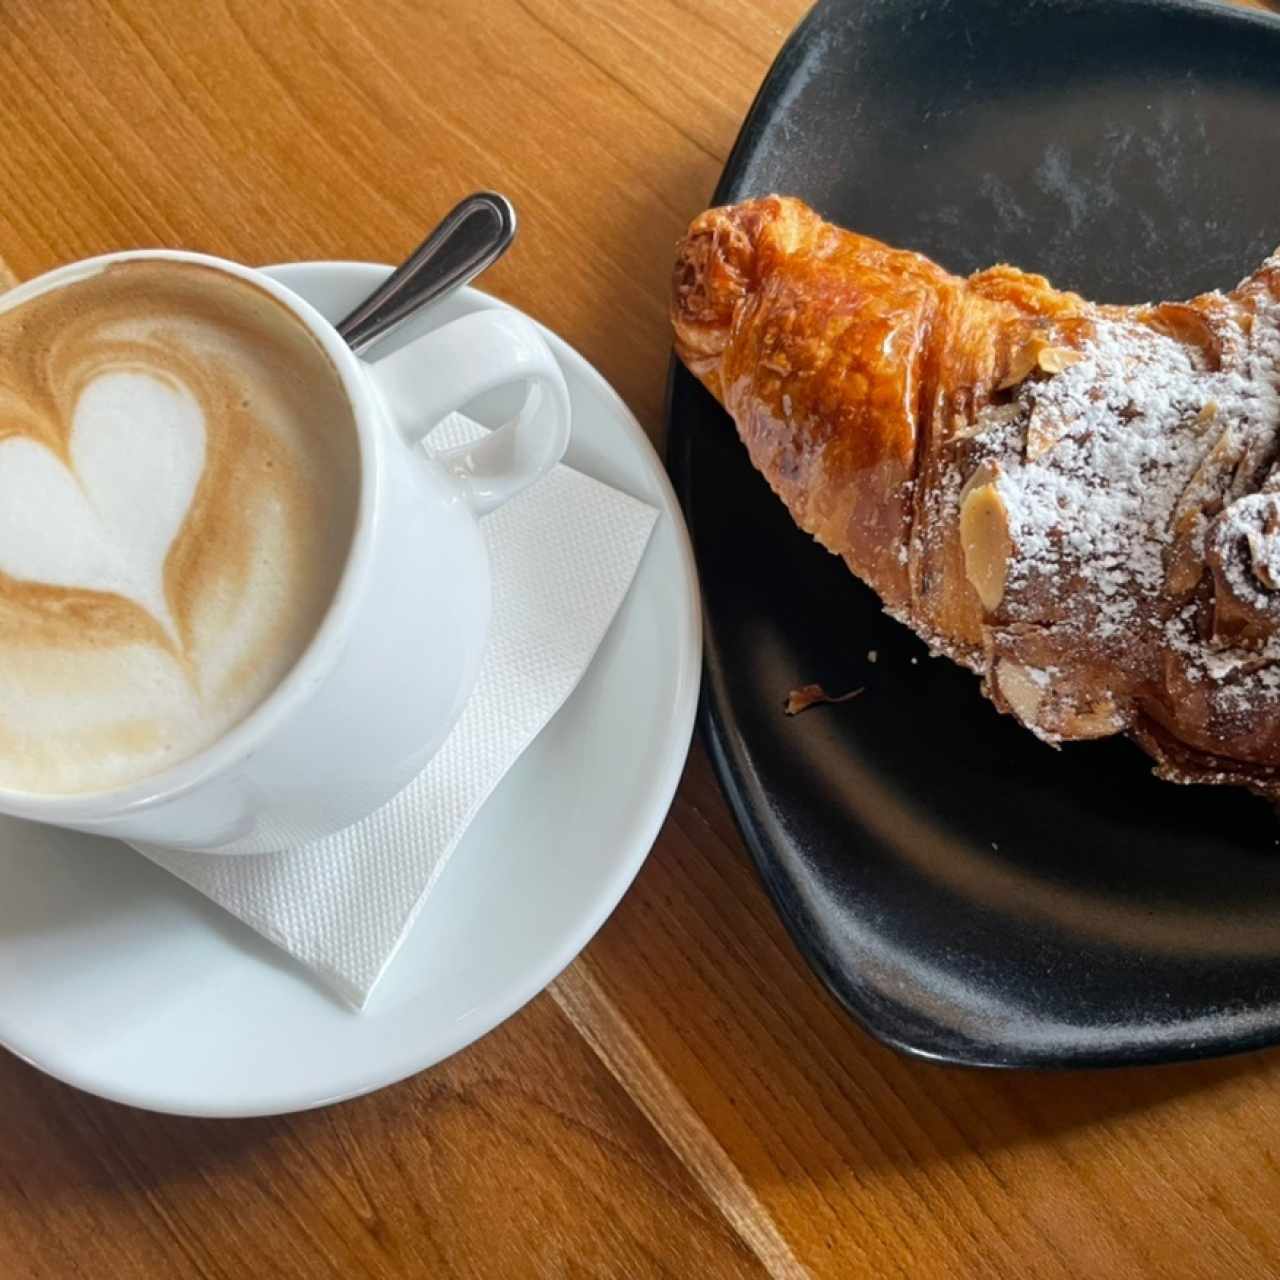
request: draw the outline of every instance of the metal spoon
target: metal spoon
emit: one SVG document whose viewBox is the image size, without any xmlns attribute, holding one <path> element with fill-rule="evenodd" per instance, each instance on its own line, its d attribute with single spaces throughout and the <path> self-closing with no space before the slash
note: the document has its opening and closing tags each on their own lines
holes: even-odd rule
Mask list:
<svg viewBox="0 0 1280 1280">
<path fill-rule="evenodd" d="M 360 353 L 410 316 L 462 286 L 493 264 L 507 249 L 515 235 L 517 223 L 515 209 L 507 198 L 494 192 L 477 192 L 463 199 L 395 272 L 335 327 L 354 352 Z"/>
</svg>

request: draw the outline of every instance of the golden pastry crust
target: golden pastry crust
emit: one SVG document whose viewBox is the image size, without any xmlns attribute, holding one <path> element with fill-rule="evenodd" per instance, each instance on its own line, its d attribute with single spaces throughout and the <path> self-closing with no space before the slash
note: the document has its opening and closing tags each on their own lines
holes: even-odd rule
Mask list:
<svg viewBox="0 0 1280 1280">
<path fill-rule="evenodd" d="M 679 356 L 730 412 L 753 461 L 800 524 L 879 592 L 888 610 L 939 649 L 981 673 L 991 700 L 1050 742 L 1128 733 L 1176 780 L 1237 783 L 1280 796 L 1280 265 L 1274 257 L 1230 293 L 1137 308 L 1098 306 L 1007 265 L 956 278 L 922 256 L 834 227 L 798 200 L 774 196 L 700 214 L 677 250 L 671 313 Z"/>
</svg>

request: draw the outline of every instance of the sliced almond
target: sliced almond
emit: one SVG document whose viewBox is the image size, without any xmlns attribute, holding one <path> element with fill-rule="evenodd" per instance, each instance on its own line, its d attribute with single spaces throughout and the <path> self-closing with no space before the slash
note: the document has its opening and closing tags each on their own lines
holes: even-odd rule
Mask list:
<svg viewBox="0 0 1280 1280">
<path fill-rule="evenodd" d="M 1124 727 L 1124 721 L 1111 697 L 1103 697 L 1092 704 L 1089 708 L 1072 712 L 1063 719 L 1060 730 L 1064 737 L 1079 740 L 1106 737 L 1120 732 Z"/>
<path fill-rule="evenodd" d="M 993 459 L 986 459 L 979 464 L 965 481 L 959 492 L 958 499 L 962 508 L 966 499 L 973 490 L 996 480 L 1002 472 L 999 462 Z"/>
<path fill-rule="evenodd" d="M 1000 693 L 1019 720 L 1029 726 L 1038 726 L 1037 717 L 1046 692 L 1036 683 L 1019 663 L 1003 657 L 996 666 L 995 674 Z"/>
<path fill-rule="evenodd" d="M 1046 346 L 1038 352 L 1036 361 L 1040 370 L 1045 373 L 1051 375 L 1060 373 L 1073 365 L 1080 363 L 1084 358 L 1082 354 L 1069 348 L 1056 346 Z"/>
<path fill-rule="evenodd" d="M 992 428 L 1007 425 L 1017 420 L 1023 411 L 1023 406 L 1016 403 L 985 406 L 971 422 L 958 414 L 953 418 L 951 440 L 963 440 L 979 436 Z"/>
<path fill-rule="evenodd" d="M 1241 433 L 1228 425 L 1202 458 L 1195 471 L 1180 495 L 1171 515 L 1171 524 L 1175 530 L 1182 527 L 1189 512 L 1214 512 L 1221 507 L 1234 475 L 1246 453 L 1247 442 Z"/>
<path fill-rule="evenodd" d="M 1038 357 L 1043 345 L 1043 339 L 1037 338 L 1027 343 L 1013 358 L 1004 378 L 998 385 L 998 389 L 1006 390 L 1024 382 L 1038 364 Z"/>
<path fill-rule="evenodd" d="M 989 406 L 983 410 L 980 419 L 984 426 L 1006 425 L 1017 420 L 1023 411 L 1023 407 L 1015 403 Z"/>
<path fill-rule="evenodd" d="M 1259 527 L 1248 531 L 1246 535 L 1253 575 L 1267 590 L 1274 591 L 1280 588 L 1280 541 L 1277 536 L 1280 532 L 1280 513 L 1273 504 L 1268 504 L 1262 514 Z"/>
<path fill-rule="evenodd" d="M 1189 596 L 1199 583 L 1203 575 L 1205 567 L 1203 557 L 1197 554 L 1192 536 L 1188 534 L 1172 542 L 1165 556 L 1166 573 L 1165 590 L 1176 600 L 1182 600 Z"/>
<path fill-rule="evenodd" d="M 1165 553 L 1166 589 L 1175 599 L 1186 598 L 1199 582 L 1204 570 L 1202 536 L 1209 520 L 1220 510 L 1233 474 L 1244 454 L 1245 444 L 1228 425 L 1208 450 L 1179 497 L 1170 516 L 1171 543 Z"/>
<path fill-rule="evenodd" d="M 1009 527 L 1008 511 L 992 477 L 968 486 L 962 495 L 959 519 L 959 532 L 964 558 L 966 575 L 985 609 L 989 614 L 998 608 L 1003 598 L 1010 559 L 1013 548 Z"/>
<path fill-rule="evenodd" d="M 1209 426 L 1216 420 L 1218 413 L 1218 406 L 1215 401 L 1209 400 L 1202 407 L 1195 419 L 1195 423 L 1198 428 L 1203 429 Z"/>
<path fill-rule="evenodd" d="M 1025 446 L 1025 457 L 1027 462 L 1032 463 L 1051 451 L 1061 437 L 1063 425 L 1060 419 L 1043 412 L 1034 412 L 1028 422 Z"/>
<path fill-rule="evenodd" d="M 1068 347 L 1054 345 L 1041 335 L 1035 335 L 1029 339 L 1013 358 L 999 389 L 1003 390 L 1022 384 L 1036 369 L 1052 376 L 1085 359 L 1082 354 Z"/>
</svg>

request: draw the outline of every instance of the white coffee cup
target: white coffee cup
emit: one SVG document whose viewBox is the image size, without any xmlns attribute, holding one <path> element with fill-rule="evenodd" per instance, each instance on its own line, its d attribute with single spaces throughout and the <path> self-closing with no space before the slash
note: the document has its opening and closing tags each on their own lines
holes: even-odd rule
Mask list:
<svg viewBox="0 0 1280 1280">
<path fill-rule="evenodd" d="M 6 308 L 125 259 L 145 258 L 202 264 L 251 282 L 283 303 L 314 334 L 338 372 L 353 411 L 361 467 L 356 525 L 341 578 L 325 618 L 303 656 L 264 702 L 208 749 L 158 774 L 117 790 L 79 795 L 40 796 L 0 790 L 0 814 L 123 839 L 211 853 L 250 854 L 290 848 L 349 826 L 385 803 L 413 779 L 443 743 L 473 689 L 486 645 L 491 610 L 489 561 L 477 519 L 540 478 L 562 458 L 569 440 L 570 404 L 564 377 L 534 324 L 513 312 L 485 311 L 465 316 L 382 358 L 360 359 L 310 304 L 262 272 L 222 259 L 178 251 L 138 251 L 108 255 L 59 268 L 5 294 Z M 514 382 L 529 386 L 519 417 L 474 446 L 431 456 L 420 442 L 443 417 L 484 393 Z"/>
</svg>

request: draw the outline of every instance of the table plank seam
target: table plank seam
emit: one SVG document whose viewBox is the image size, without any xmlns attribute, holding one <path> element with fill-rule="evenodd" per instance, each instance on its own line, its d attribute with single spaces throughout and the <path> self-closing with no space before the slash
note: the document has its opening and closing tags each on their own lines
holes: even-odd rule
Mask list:
<svg viewBox="0 0 1280 1280">
<path fill-rule="evenodd" d="M 766 1208 L 735 1163 L 602 988 L 580 959 L 562 974 L 549 990 L 558 1007 L 683 1165 L 741 1239 L 774 1280 L 812 1280 L 812 1273 L 798 1260 Z"/>
</svg>

